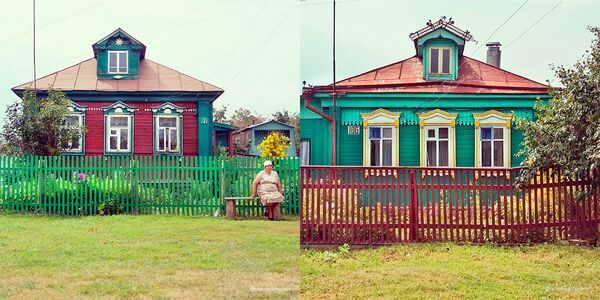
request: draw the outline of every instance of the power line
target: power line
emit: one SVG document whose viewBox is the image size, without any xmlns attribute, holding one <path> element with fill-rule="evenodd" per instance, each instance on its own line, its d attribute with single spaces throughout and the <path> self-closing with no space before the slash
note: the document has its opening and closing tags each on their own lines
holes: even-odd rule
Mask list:
<svg viewBox="0 0 600 300">
<path fill-rule="evenodd" d="M 548 15 L 565 0 L 560 0 L 549 10 L 540 18 L 533 23 L 515 39 L 509 43 L 504 47 L 504 51 L 510 47 L 511 45 L 517 41 L 523 36 L 531 29 Z"/>
</svg>

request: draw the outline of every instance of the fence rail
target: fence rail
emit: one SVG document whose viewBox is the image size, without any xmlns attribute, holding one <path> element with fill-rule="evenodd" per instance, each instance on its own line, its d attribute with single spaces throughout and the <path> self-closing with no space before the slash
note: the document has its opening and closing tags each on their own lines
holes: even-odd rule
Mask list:
<svg viewBox="0 0 600 300">
<path fill-rule="evenodd" d="M 262 169 L 262 159 L 253 157 L 205 157 L 129 156 L 125 157 L 113 156 L 59 156 L 51 157 L 29 156 L 9 157 L 0 157 L 0 211 L 58 214 L 65 215 L 87 215 L 119 212 L 138 214 L 166 214 L 211 215 L 223 214 L 225 196 L 247 196 L 251 194 L 252 182 L 257 173 Z M 274 160 L 274 170 L 278 172 L 282 183 L 285 201 L 281 206 L 283 214 L 299 214 L 299 158 L 283 158 Z M 264 209 L 255 199 L 237 204 L 237 214 L 243 216 L 260 216 Z"/>
<path fill-rule="evenodd" d="M 396 167 L 357 167 L 301 166 L 301 244 L 384 244 L 410 242 L 440 241 L 514 243 L 520 243 L 575 239 L 595 242 L 598 238 L 600 189 L 592 186 L 591 179 L 600 175 L 596 172 L 587 178 L 571 180 L 562 177 L 559 171 L 548 170 L 534 177 L 532 181 L 517 188 L 516 179 L 524 169 L 520 168 L 499 169 Z"/>
</svg>

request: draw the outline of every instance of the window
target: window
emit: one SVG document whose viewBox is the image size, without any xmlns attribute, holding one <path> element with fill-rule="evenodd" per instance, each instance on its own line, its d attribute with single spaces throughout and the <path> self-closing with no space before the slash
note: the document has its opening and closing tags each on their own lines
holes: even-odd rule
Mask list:
<svg viewBox="0 0 600 300">
<path fill-rule="evenodd" d="M 510 133 L 512 114 L 500 112 L 493 110 L 482 113 L 473 113 L 475 124 L 475 148 L 476 152 L 475 163 L 475 167 L 506 167 L 510 166 Z"/>
<path fill-rule="evenodd" d="M 301 161 L 301 165 L 309 165 L 310 163 L 310 141 L 308 140 L 301 140 L 300 149 Z"/>
<path fill-rule="evenodd" d="M 447 75 L 451 73 L 451 68 L 450 70 L 451 62 L 451 47 L 430 47 L 429 64 L 429 74 L 434 75 Z"/>
<path fill-rule="evenodd" d="M 108 126 L 106 138 L 108 147 L 107 148 L 107 152 L 130 152 L 131 146 L 131 133 L 132 125 L 131 127 L 132 115 L 112 115 L 108 117 Z"/>
<path fill-rule="evenodd" d="M 67 145 L 63 152 L 70 153 L 83 153 L 83 132 L 80 130 L 83 125 L 83 114 L 69 114 L 66 118 L 66 126 L 73 127 L 77 128 L 79 133 L 79 137 L 71 140 L 67 142 Z"/>
<path fill-rule="evenodd" d="M 448 127 L 425 127 L 426 137 L 425 139 L 426 143 L 425 154 L 426 160 L 426 166 L 449 166 L 450 150 L 449 134 L 450 130 Z"/>
<path fill-rule="evenodd" d="M 454 167 L 456 159 L 455 138 L 455 126 L 457 113 L 449 113 L 439 109 L 435 109 L 428 112 L 418 113 L 420 130 L 420 165 L 432 167 Z"/>
<path fill-rule="evenodd" d="M 128 73 L 128 51 L 108 51 L 108 73 L 113 73 L 117 74 L 122 73 Z"/>
<path fill-rule="evenodd" d="M 371 166 L 392 166 L 393 140 L 393 127 L 369 127 L 369 135 L 368 140 L 369 138 L 370 154 L 369 152 Z"/>
<path fill-rule="evenodd" d="M 504 132 L 505 128 L 499 127 L 481 127 L 480 130 L 480 145 L 481 153 L 480 158 L 482 167 L 504 167 L 504 142 L 505 144 L 504 136 L 505 136 Z"/>
<path fill-rule="evenodd" d="M 155 118 L 156 122 L 156 138 L 155 136 L 156 144 L 156 151 L 160 153 L 178 153 L 180 150 L 180 124 L 178 116 L 159 116 Z"/>
</svg>

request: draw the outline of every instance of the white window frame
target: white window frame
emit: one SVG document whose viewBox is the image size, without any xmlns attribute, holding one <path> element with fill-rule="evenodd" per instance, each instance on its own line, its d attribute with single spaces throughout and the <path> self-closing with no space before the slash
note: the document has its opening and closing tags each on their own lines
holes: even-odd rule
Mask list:
<svg viewBox="0 0 600 300">
<path fill-rule="evenodd" d="M 162 154 L 176 154 L 181 152 L 182 146 L 181 116 L 176 114 L 158 114 L 154 116 L 155 124 L 154 137 L 155 135 L 155 152 Z M 165 141 L 164 139 L 165 144 L 163 150 L 159 150 L 159 133 L 162 128 L 162 130 L 167 129 L 171 127 L 161 127 L 159 122 L 160 118 L 176 118 L 176 125 L 175 129 L 177 130 L 177 148 L 174 150 L 171 149 L 171 142 L 170 135 L 165 135 Z M 167 130 L 168 133 L 171 130 Z"/>
<path fill-rule="evenodd" d="M 473 113 L 475 128 L 475 167 L 486 168 L 508 168 L 511 164 L 511 150 L 510 146 L 511 142 L 511 126 L 512 114 L 499 112 L 494 110 L 490 110 L 483 113 Z M 503 153 L 504 157 L 503 162 L 503 166 L 493 166 L 493 152 L 492 155 L 492 166 L 482 166 L 482 151 L 481 128 L 503 128 Z"/>
<path fill-rule="evenodd" d="M 128 65 L 128 51 L 126 50 L 109 50 L 108 52 L 107 63 L 108 61 L 107 68 L 107 73 L 110 74 L 127 74 L 129 66 Z M 120 55 L 121 53 L 125 53 L 125 66 L 126 70 L 123 72 L 119 71 Z M 110 65 L 111 61 L 110 56 L 111 58 L 111 53 L 116 53 L 116 71 L 111 72 L 111 68 Z"/>
<path fill-rule="evenodd" d="M 363 129 L 363 166 L 371 166 L 369 131 L 371 127 L 388 127 L 392 128 L 392 162 L 391 166 L 398 166 L 399 162 L 399 120 L 401 113 L 399 112 L 391 112 L 382 108 L 381 108 L 369 113 L 361 113 Z M 383 151 L 383 147 L 380 147 L 381 151 Z M 384 159 L 381 154 L 381 159 Z"/>
<path fill-rule="evenodd" d="M 452 59 L 453 61 L 452 52 L 452 47 L 442 46 L 434 46 L 429 48 L 428 73 L 431 75 L 451 75 L 452 73 Z M 431 51 L 435 49 L 439 50 L 438 51 L 438 72 L 434 73 L 431 69 L 432 63 L 432 58 L 433 56 Z M 443 72 L 443 50 L 447 50 L 445 49 L 449 50 L 448 72 L 446 73 Z"/>
<path fill-rule="evenodd" d="M 106 116 L 107 118 L 106 126 L 107 126 L 105 133 L 106 151 L 108 153 L 126 153 L 131 152 L 133 139 L 132 132 L 133 115 L 127 114 L 111 114 Z M 125 117 L 128 119 L 128 123 L 127 127 L 128 131 L 128 140 L 126 149 L 121 149 L 121 145 L 120 140 L 121 134 L 119 129 L 115 136 L 117 137 L 117 149 L 110 149 L 110 137 L 113 136 L 111 133 L 112 128 L 111 123 L 111 118 L 117 117 Z M 118 129 L 123 128 L 121 127 L 117 127 Z"/>
<path fill-rule="evenodd" d="M 83 119 L 84 115 L 81 113 L 70 113 L 66 115 L 68 116 L 66 117 L 77 117 L 78 119 L 78 130 L 80 135 L 79 138 L 79 147 L 77 148 L 73 148 L 72 145 L 72 140 L 69 140 L 67 144 L 68 148 L 63 149 L 64 152 L 69 153 L 79 153 L 83 152 L 83 133 L 81 129 L 83 125 Z"/>
<path fill-rule="evenodd" d="M 389 166 L 387 165 L 383 165 L 383 140 L 387 140 L 391 141 L 391 145 L 392 149 L 391 153 L 392 157 L 390 166 L 394 166 L 395 143 L 394 134 L 394 126 L 386 125 L 379 125 L 375 126 L 368 126 L 367 131 L 369 135 L 372 128 L 380 128 L 380 138 L 375 140 L 378 140 L 380 145 L 380 152 L 379 156 L 380 160 L 378 166 Z M 368 144 L 367 151 L 368 149 L 367 156 L 367 161 L 369 166 L 371 166 L 371 159 L 372 161 L 371 152 L 371 142 L 373 139 L 369 136 L 367 136 L 367 146 Z M 383 129 L 390 129 L 392 133 L 390 138 L 383 138 Z"/>
<path fill-rule="evenodd" d="M 451 136 L 452 128 L 449 126 L 424 126 L 425 141 L 424 145 L 424 166 L 429 167 L 450 167 L 453 154 L 452 151 L 452 140 Z M 431 166 L 427 165 L 428 149 L 427 145 L 429 141 L 436 141 L 436 148 L 435 165 Z M 440 154 L 440 141 L 447 141 L 448 166 L 439 166 Z M 439 138 L 439 131 L 441 128 L 445 128 L 448 130 L 448 134 L 447 138 L 443 139 Z M 435 136 L 432 138 L 428 136 L 429 130 L 435 130 Z"/>
<path fill-rule="evenodd" d="M 456 113 L 449 113 L 439 109 L 435 109 L 429 112 L 417 113 L 419 117 L 420 135 L 420 166 L 427 167 L 427 146 L 426 141 L 427 133 L 427 129 L 443 127 L 447 127 L 449 129 L 448 136 L 448 167 L 456 167 L 456 148 L 455 123 L 457 115 Z M 436 158 L 436 164 L 438 159 Z"/>
<path fill-rule="evenodd" d="M 479 156 L 479 166 L 483 167 L 483 168 L 487 167 L 496 168 L 500 167 L 501 168 L 506 167 L 506 150 L 507 142 L 506 138 L 507 136 L 506 131 L 506 127 L 500 126 L 481 126 L 479 129 L 480 134 L 479 137 Z M 483 166 L 483 143 L 484 141 L 482 137 L 481 132 L 484 128 L 490 128 L 491 132 L 492 138 L 488 140 L 484 140 L 491 142 L 491 156 L 490 166 Z M 503 165 L 499 166 L 494 166 L 495 156 L 495 143 L 493 143 L 497 141 L 503 141 L 502 151 L 503 161 Z M 498 139 L 494 138 L 494 129 L 502 129 L 503 134 L 502 135 L 502 139 Z"/>
</svg>

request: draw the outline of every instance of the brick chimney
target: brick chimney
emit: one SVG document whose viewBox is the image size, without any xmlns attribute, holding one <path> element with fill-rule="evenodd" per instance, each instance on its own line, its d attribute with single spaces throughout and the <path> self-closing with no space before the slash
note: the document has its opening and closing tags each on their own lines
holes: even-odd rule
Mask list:
<svg viewBox="0 0 600 300">
<path fill-rule="evenodd" d="M 501 60 L 501 52 L 500 48 L 501 44 L 498 42 L 491 42 L 486 44 L 488 48 L 487 53 L 486 63 L 494 66 L 500 68 Z"/>
</svg>

